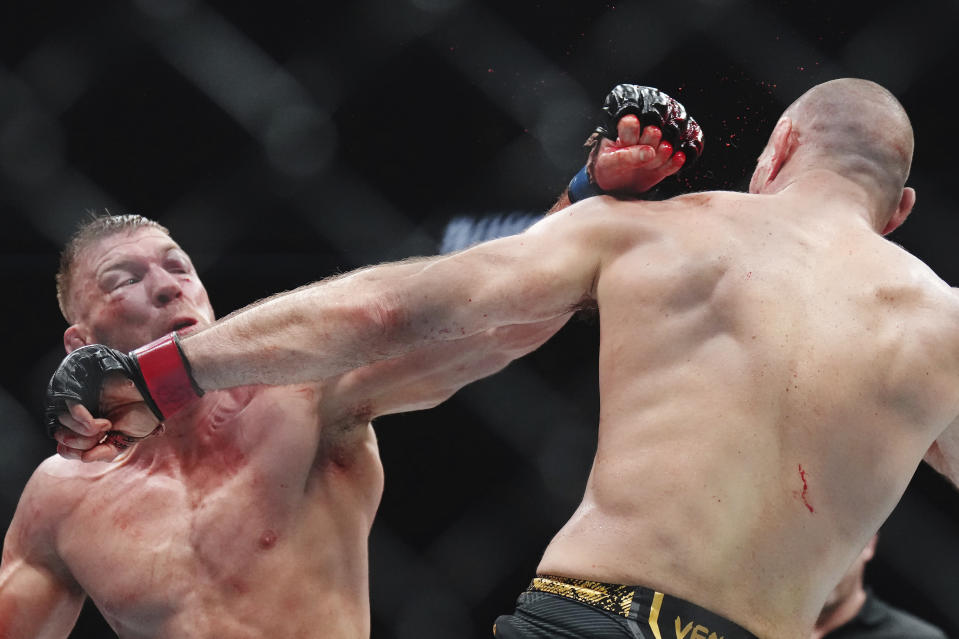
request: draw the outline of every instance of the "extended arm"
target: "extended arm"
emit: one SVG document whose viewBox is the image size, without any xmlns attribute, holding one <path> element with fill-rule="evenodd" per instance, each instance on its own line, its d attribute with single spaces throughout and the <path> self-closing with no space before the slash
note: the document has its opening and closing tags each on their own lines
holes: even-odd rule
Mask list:
<svg viewBox="0 0 959 639">
<path fill-rule="evenodd" d="M 537 348 L 559 330 L 567 321 L 568 315 L 543 322 L 508 326 L 488 330 L 469 338 L 440 342 L 413 351 L 403 356 L 382 361 L 350 371 L 323 385 L 327 390 L 323 404 L 323 414 L 335 424 L 347 418 L 360 416 L 359 423 L 387 414 L 430 408 L 444 401 L 465 385 L 499 371 L 511 362 Z"/>
<path fill-rule="evenodd" d="M 469 382 L 497 371 L 508 363 L 539 346 L 562 326 L 570 315 L 569 308 L 565 308 L 557 315 L 548 312 L 546 319 L 524 317 L 516 324 L 500 323 L 472 334 L 462 327 L 438 327 L 437 332 L 450 331 L 445 336 L 416 347 L 408 354 L 391 353 L 383 360 L 354 369 L 335 382 L 334 405 L 363 406 L 373 415 L 435 405 Z M 683 106 L 656 89 L 631 85 L 618 85 L 606 98 L 603 122 L 587 142 L 588 158 L 586 166 L 548 213 L 555 213 L 570 205 L 570 195 L 581 200 L 589 193 L 611 192 L 630 197 L 639 197 L 668 176 L 695 162 L 702 149 L 702 133 L 695 121 L 687 116 Z M 478 242 L 521 231 L 536 220 L 529 215 L 527 225 L 483 224 L 481 229 L 465 228 L 455 242 L 446 241 L 444 252 L 461 249 Z M 364 343 L 374 348 L 376 337 L 390 334 L 388 326 Z M 387 323 L 392 322 L 391 310 L 377 310 Z M 425 265 L 417 262 L 404 265 L 414 273 Z M 405 335 L 400 337 L 388 343 L 405 343 Z M 426 311 L 425 317 L 436 318 L 438 313 Z M 593 185 L 583 190 L 583 179 Z M 392 274 L 400 276 L 398 265 Z M 456 282 L 448 286 L 458 291 Z"/>
<path fill-rule="evenodd" d="M 197 382 L 204 390 L 257 383 L 285 384 L 325 379 L 374 362 L 395 358 L 435 344 L 464 340 L 499 327 L 542 323 L 564 317 L 592 295 L 593 284 L 599 268 L 602 248 L 597 231 L 602 225 L 604 202 L 598 197 L 544 220 L 523 234 L 495 240 L 449 256 L 382 265 L 357 271 L 337 279 L 312 285 L 253 306 L 183 340 L 183 348 Z"/>
<path fill-rule="evenodd" d="M 495 240 L 452 255 L 375 266 L 279 295 L 246 308 L 183 340 L 179 347 L 168 338 L 138 350 L 143 372 L 138 388 L 149 388 L 154 406 L 178 406 L 169 398 L 195 397 L 192 387 L 209 390 L 256 384 L 280 385 L 322 381 L 330 387 L 349 386 L 351 398 L 374 401 L 376 415 L 434 405 L 466 383 L 492 373 L 546 340 L 580 305 L 591 300 L 600 266 L 609 253 L 625 247 L 625 233 L 617 225 L 633 216 L 616 215 L 609 198 L 592 198 L 546 219 L 523 234 Z M 147 436 L 168 413 L 154 417 L 145 410 L 127 411 L 124 406 L 144 405 L 138 393 L 113 377 L 104 385 L 98 406 L 109 419 L 93 420 L 82 403 L 71 404 L 72 427 L 56 430 L 60 453 L 88 461 L 113 459 L 123 449 L 102 435 L 115 430 L 133 438 Z M 51 388 L 63 371 L 65 391 L 81 398 L 90 388 L 99 389 L 102 369 L 117 369 L 113 359 L 130 357 L 102 347 L 83 353 L 83 347 L 70 354 L 51 381 Z M 86 360 L 81 377 L 69 374 L 80 353 Z M 108 398 L 115 396 L 119 410 L 112 415 Z M 54 404 L 47 414 L 58 420 L 59 410 Z M 337 403 L 349 401 L 336 389 Z"/>
</svg>

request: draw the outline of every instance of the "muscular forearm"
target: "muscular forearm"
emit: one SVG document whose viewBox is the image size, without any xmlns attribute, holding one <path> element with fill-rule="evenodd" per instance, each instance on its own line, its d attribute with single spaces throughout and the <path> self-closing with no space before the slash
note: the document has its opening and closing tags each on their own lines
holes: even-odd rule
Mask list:
<svg viewBox="0 0 959 639">
<path fill-rule="evenodd" d="M 418 259 L 364 269 L 313 284 L 259 301 L 222 319 L 208 329 L 182 339 L 181 343 L 197 383 L 205 390 L 261 383 L 277 385 L 321 380 L 369 363 L 397 356 L 415 346 L 385 339 L 397 318 L 391 316 L 389 297 L 390 282 L 421 271 L 426 260 Z"/>
<path fill-rule="evenodd" d="M 522 260 L 501 244 L 521 249 L 523 242 L 509 237 L 454 255 L 377 266 L 302 288 L 259 303 L 181 341 L 198 385 L 205 390 L 253 384 L 288 384 L 325 379 L 379 361 L 395 358 L 439 342 L 459 340 L 498 326 L 545 321 L 568 312 L 571 305 L 548 293 L 547 283 L 521 266 Z"/>
<path fill-rule="evenodd" d="M 48 428 L 63 446 L 85 461 L 113 459 L 124 449 L 112 439 L 112 430 L 137 439 L 151 435 L 158 426 L 206 391 L 260 384 L 283 385 L 324 381 L 376 364 L 422 354 L 415 375 L 445 383 L 436 373 L 453 357 L 471 353 L 464 361 L 475 367 L 468 375 L 460 371 L 450 390 L 490 372 L 490 362 L 506 362 L 536 345 L 537 339 L 523 337 L 527 326 L 544 326 L 555 332 L 570 313 L 592 296 L 603 251 L 595 249 L 622 235 L 609 222 L 603 198 L 595 198 L 547 218 L 522 234 L 490 241 L 451 255 L 379 265 L 267 299 L 179 340 L 171 333 L 126 354 L 99 344 L 75 349 L 61 363 L 48 385 L 45 415 Z M 352 394 L 366 398 L 378 390 L 367 384 Z M 521 340 L 500 339 L 505 335 L 521 335 Z M 471 340 L 489 330 L 489 339 Z M 518 327 L 501 335 L 501 327 Z"/>
</svg>

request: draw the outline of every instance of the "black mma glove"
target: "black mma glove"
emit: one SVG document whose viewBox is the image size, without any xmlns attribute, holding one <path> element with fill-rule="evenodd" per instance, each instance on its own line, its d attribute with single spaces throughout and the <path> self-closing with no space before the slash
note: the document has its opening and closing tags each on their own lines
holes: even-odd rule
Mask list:
<svg viewBox="0 0 959 639">
<path fill-rule="evenodd" d="M 685 171 L 694 164 L 703 151 L 703 134 L 697 122 L 689 116 L 681 103 L 655 88 L 631 84 L 620 84 L 615 87 L 605 99 L 603 110 L 607 117 L 604 123 L 599 125 L 595 132 L 611 140 L 617 140 L 617 124 L 622 117 L 629 114 L 636 115 L 644 128 L 651 125 L 660 128 L 663 134 L 663 139 L 673 146 L 674 152 L 681 151 L 686 155 L 686 160 L 679 172 Z"/>
<path fill-rule="evenodd" d="M 617 126 L 620 119 L 626 115 L 632 114 L 637 116 L 643 128 L 650 125 L 657 126 L 662 132 L 662 139 L 672 144 L 674 152 L 681 151 L 687 156 L 680 173 L 692 166 L 703 152 L 703 133 L 697 122 L 687 114 L 682 104 L 655 88 L 632 84 L 619 84 L 606 97 L 603 108 L 605 117 L 584 145 L 590 158 L 569 184 L 568 197 L 572 203 L 605 192 L 594 180 L 589 170 L 590 161 L 598 149 L 602 136 L 615 141 L 618 137 Z"/>
<path fill-rule="evenodd" d="M 175 332 L 126 354 L 103 345 L 90 345 L 76 349 L 63 360 L 49 382 L 46 397 L 44 421 L 50 437 L 60 426 L 58 415 L 69 411 L 68 401 L 81 403 L 93 416 L 99 416 L 100 394 L 103 381 L 108 374 L 117 372 L 132 380 L 147 405 L 161 422 L 189 402 L 204 394 L 192 377 L 189 365 L 180 347 L 178 338 Z"/>
</svg>

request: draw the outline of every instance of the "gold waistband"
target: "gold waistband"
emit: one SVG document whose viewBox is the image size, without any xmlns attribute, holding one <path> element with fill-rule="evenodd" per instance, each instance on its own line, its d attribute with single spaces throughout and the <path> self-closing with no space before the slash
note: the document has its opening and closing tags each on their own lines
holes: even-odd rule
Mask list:
<svg viewBox="0 0 959 639">
<path fill-rule="evenodd" d="M 550 575 L 540 575 L 533 579 L 527 590 L 553 594 L 594 607 L 648 626 L 654 639 L 664 639 L 659 627 L 659 618 L 664 606 L 670 605 L 670 619 L 675 615 L 676 636 L 681 637 L 694 628 L 693 635 L 720 639 L 724 636 L 733 639 L 758 639 L 755 635 L 736 624 L 697 605 L 646 587 L 614 584 Z"/>
<path fill-rule="evenodd" d="M 534 578 L 527 591 L 538 591 L 562 596 L 583 603 L 588 604 L 617 615 L 628 617 L 635 593 L 635 589 L 628 586 L 555 576 L 539 576 Z"/>
</svg>

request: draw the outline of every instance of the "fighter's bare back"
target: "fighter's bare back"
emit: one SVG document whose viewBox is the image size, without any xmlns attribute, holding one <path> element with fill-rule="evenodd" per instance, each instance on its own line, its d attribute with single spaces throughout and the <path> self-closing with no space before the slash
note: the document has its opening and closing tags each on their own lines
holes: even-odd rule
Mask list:
<svg viewBox="0 0 959 639">
<path fill-rule="evenodd" d="M 959 412 L 959 296 L 919 261 L 883 238 L 861 218 L 835 209 L 835 202 L 787 191 L 776 195 L 701 194 L 641 205 L 611 201 L 583 204 L 619 221 L 616 242 L 607 250 L 595 289 L 601 320 L 600 380 L 602 404 L 597 455 L 582 505 L 549 545 L 538 572 L 652 587 L 693 601 L 744 625 L 761 637 L 800 637 L 798 629 L 815 621 L 820 601 L 895 505 L 928 448 Z"/>
</svg>

